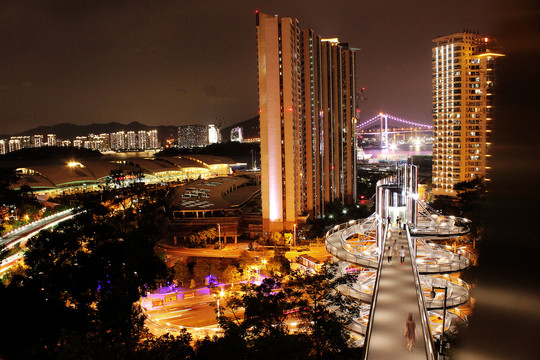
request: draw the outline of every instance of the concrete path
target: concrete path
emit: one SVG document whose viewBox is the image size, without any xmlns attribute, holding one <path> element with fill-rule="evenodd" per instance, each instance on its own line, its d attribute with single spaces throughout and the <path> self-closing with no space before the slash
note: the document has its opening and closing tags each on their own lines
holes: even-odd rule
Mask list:
<svg viewBox="0 0 540 360">
<path fill-rule="evenodd" d="M 425 346 L 423 342 L 423 336 L 416 294 L 416 290 L 405 230 L 399 237 L 397 228 L 393 226 L 391 238 L 387 240 L 384 252 L 384 262 L 381 271 L 377 302 L 374 314 L 368 360 L 388 360 L 397 359 L 401 360 L 414 359 L 426 359 Z M 411 352 L 408 351 L 404 334 L 405 324 L 409 313 L 413 313 L 413 319 L 416 324 L 416 342 Z M 391 265 L 387 260 L 388 245 L 393 245 L 397 240 L 397 250 L 403 246 L 406 251 L 405 263 L 401 265 L 398 251 L 393 248 L 393 255 Z"/>
</svg>

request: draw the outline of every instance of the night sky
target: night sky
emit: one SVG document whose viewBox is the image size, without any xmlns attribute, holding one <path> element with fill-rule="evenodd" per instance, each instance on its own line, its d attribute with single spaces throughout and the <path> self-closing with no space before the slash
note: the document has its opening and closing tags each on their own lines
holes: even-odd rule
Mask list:
<svg viewBox="0 0 540 360">
<path fill-rule="evenodd" d="M 362 105 L 362 117 L 365 121 L 380 111 L 425 123 L 431 122 L 431 39 L 436 36 L 472 29 L 484 33 L 492 33 L 502 11 L 497 1 L 413 1 L 393 0 L 371 1 L 348 0 L 332 1 L 220 1 L 211 0 L 117 1 L 53 1 L 3 0 L 0 6 L 0 134 L 11 134 L 41 125 L 51 125 L 64 122 L 83 124 L 115 121 L 123 123 L 137 121 L 150 125 L 174 125 L 215 122 L 218 118 L 227 125 L 253 117 L 258 113 L 256 54 L 255 11 L 297 17 L 303 28 L 310 27 L 324 37 L 338 37 L 342 41 L 361 49 L 358 55 L 358 87 L 366 87 L 366 99 Z"/>
</svg>

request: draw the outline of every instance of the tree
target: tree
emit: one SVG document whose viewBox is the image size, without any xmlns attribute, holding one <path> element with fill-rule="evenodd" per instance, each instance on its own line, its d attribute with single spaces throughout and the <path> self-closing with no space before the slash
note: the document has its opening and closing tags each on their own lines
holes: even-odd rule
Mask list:
<svg viewBox="0 0 540 360">
<path fill-rule="evenodd" d="M 137 348 L 133 357 L 132 358 L 136 360 L 151 360 L 155 359 L 166 360 L 182 360 L 194 358 L 194 351 L 190 344 L 192 340 L 192 336 L 183 328 L 178 336 L 174 336 L 170 334 L 166 334 L 156 339 L 149 339 L 138 344 Z"/>
<path fill-rule="evenodd" d="M 461 210 L 463 216 L 472 220 L 472 231 L 475 235 L 479 227 L 482 227 L 482 217 L 480 216 L 480 209 L 481 203 L 487 192 L 485 180 L 483 177 L 476 177 L 468 181 L 459 182 L 454 185 L 454 189 L 457 193 Z"/>
<path fill-rule="evenodd" d="M 209 227 L 211 228 L 202 229 L 191 234 L 188 238 L 189 242 L 188 246 L 193 247 L 204 247 L 210 242 L 216 239 L 217 235 L 217 229 L 214 227 Z"/>
<path fill-rule="evenodd" d="M 235 266 L 229 265 L 228 265 L 226 269 L 223 272 L 223 281 L 233 284 L 240 281 L 241 279 L 241 275 L 237 268 Z"/>
<path fill-rule="evenodd" d="M 337 356 L 341 353 L 347 353 L 350 349 L 350 338 L 344 327 L 360 315 L 360 308 L 354 299 L 341 294 L 335 289 L 340 285 L 352 285 L 355 279 L 352 275 L 337 276 L 337 265 L 326 262 L 321 271 L 315 274 L 295 271 L 286 286 L 302 290 L 296 302 L 301 310 L 296 314 L 300 320 L 301 327 L 312 343 L 312 356 L 317 359 L 325 359 Z"/>
<path fill-rule="evenodd" d="M 196 282 L 199 283 L 203 282 L 208 275 L 213 275 L 218 278 L 220 278 L 222 274 L 220 261 L 216 259 L 202 258 L 197 258 L 194 265 L 193 270 L 193 275 Z"/>
<path fill-rule="evenodd" d="M 186 262 L 182 261 L 177 261 L 174 266 L 174 277 L 181 285 L 182 286 L 188 286 L 191 279 L 192 279 L 192 275 Z"/>
<path fill-rule="evenodd" d="M 279 232 L 273 232 L 270 234 L 269 243 L 271 245 L 280 245 L 281 242 L 283 238 L 283 234 Z"/>
<path fill-rule="evenodd" d="M 154 253 L 157 229 L 141 223 L 138 229 L 125 232 L 115 218 L 105 217 L 95 218 L 90 210 L 74 219 L 61 224 L 53 231 L 43 231 L 36 237 L 28 241 L 25 256 L 26 269 L 23 274 L 14 275 L 8 286 L 0 285 L 0 307 L 13 309 L 3 316 L 3 325 L 0 329 L 0 357 L 7 359 L 16 358 L 55 358 L 61 355 L 65 358 L 70 358 L 65 354 L 92 343 L 107 353 L 106 358 L 118 358 L 126 349 L 135 348 L 143 331 L 143 317 L 137 302 L 146 289 L 154 287 L 157 281 L 168 277 L 167 267 Z M 32 332 L 27 331 L 28 323 L 32 323 Z M 32 333 L 22 338 L 20 333 Z"/>
<path fill-rule="evenodd" d="M 483 177 L 476 177 L 470 180 L 459 182 L 454 185 L 454 189 L 457 193 L 459 200 L 464 209 L 470 210 L 476 207 L 481 199 L 484 197 L 487 191 L 485 181 Z"/>
<path fill-rule="evenodd" d="M 266 277 L 260 285 L 248 284 L 243 285 L 243 296 L 237 296 L 233 295 L 226 299 L 226 305 L 222 314 L 228 313 L 233 315 L 219 317 L 218 321 L 224 330 L 224 337 L 242 345 L 249 359 L 274 359 L 285 355 L 282 345 L 290 342 L 285 340 L 288 336 L 288 329 L 285 323 L 288 311 L 294 308 L 294 304 L 288 301 L 288 290 L 280 290 L 281 285 L 278 280 Z M 243 317 L 241 314 L 243 309 Z"/>
<path fill-rule="evenodd" d="M 219 320 L 220 324 L 224 330 L 224 340 L 236 342 L 243 347 L 242 352 L 246 359 L 264 358 L 273 359 L 287 356 L 291 358 L 302 359 L 351 358 L 359 355 L 359 349 L 352 347 L 348 334 L 344 326 L 350 323 L 354 318 L 359 316 L 359 307 L 355 300 L 341 295 L 334 288 L 339 285 L 350 284 L 354 281 L 354 277 L 348 275 L 336 278 L 336 266 L 327 263 L 319 274 L 312 274 L 295 272 L 283 283 L 274 278 L 264 279 L 261 285 L 247 284 L 243 285 L 243 295 L 233 294 L 227 298 Z M 285 320 L 294 315 L 300 324 L 301 333 L 291 334 Z"/>
<path fill-rule="evenodd" d="M 245 251 L 242 251 L 239 257 L 239 261 L 240 269 L 244 270 L 246 269 L 255 263 L 255 261 L 250 255 L 248 251 L 244 250 Z"/>
</svg>

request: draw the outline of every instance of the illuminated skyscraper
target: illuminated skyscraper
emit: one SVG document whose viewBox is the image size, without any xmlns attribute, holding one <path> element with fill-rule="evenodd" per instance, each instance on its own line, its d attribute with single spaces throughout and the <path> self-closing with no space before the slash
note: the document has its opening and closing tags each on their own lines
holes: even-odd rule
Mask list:
<svg viewBox="0 0 540 360">
<path fill-rule="evenodd" d="M 128 131 L 126 134 L 126 138 L 127 150 L 136 150 L 137 148 L 137 139 L 135 131 Z"/>
<path fill-rule="evenodd" d="M 209 141 L 208 137 L 209 133 L 207 125 L 200 125 L 195 125 L 178 126 L 178 146 L 182 148 L 186 148 L 201 147 L 208 145 Z"/>
<path fill-rule="evenodd" d="M 56 134 L 48 134 L 47 137 L 47 146 L 56 146 Z"/>
<path fill-rule="evenodd" d="M 16 138 L 13 138 L 13 137 L 9 140 L 8 145 L 9 152 L 11 152 L 16 151 L 21 149 L 21 140 Z"/>
<path fill-rule="evenodd" d="M 120 131 L 115 133 L 110 133 L 110 148 L 113 150 L 124 150 L 126 149 L 125 144 L 125 133 L 124 131 Z"/>
<path fill-rule="evenodd" d="M 355 103 L 355 52 L 347 44 L 339 43 L 338 39 L 322 39 L 310 29 L 301 30 L 297 19 L 256 13 L 257 30 L 261 150 L 261 174 L 263 225 L 263 231 L 292 230 L 298 222 L 305 220 L 307 216 L 320 217 L 324 212 L 324 204 L 336 201 L 346 205 L 356 203 L 356 164 Z"/>
<path fill-rule="evenodd" d="M 147 132 L 148 138 L 148 142 L 150 150 L 151 149 L 158 149 L 159 147 L 158 135 L 158 131 L 156 130 L 151 130 Z"/>
<path fill-rule="evenodd" d="M 209 125 L 208 126 L 208 144 L 214 144 L 219 142 L 219 132 L 216 126 L 216 125 L 211 124 Z"/>
<path fill-rule="evenodd" d="M 433 39 L 434 45 L 432 53 L 432 81 L 434 133 L 432 174 L 433 178 L 433 194 L 456 196 L 453 184 L 477 177 L 484 177 L 489 180 L 489 165 L 492 125 L 494 113 L 494 96 L 496 85 L 495 73 L 497 59 L 503 55 L 494 51 L 495 45 L 492 38 L 468 32 L 463 32 Z"/>
<path fill-rule="evenodd" d="M 137 133 L 137 148 L 140 150 L 144 150 L 148 148 L 148 139 L 147 132 L 143 130 L 139 130 Z"/>
<path fill-rule="evenodd" d="M 33 137 L 33 141 L 34 147 L 42 147 L 43 145 L 43 135 L 34 135 Z"/>
<path fill-rule="evenodd" d="M 243 128 L 241 127 L 236 127 L 232 129 L 231 128 L 230 137 L 231 142 L 242 142 L 243 140 Z"/>
</svg>

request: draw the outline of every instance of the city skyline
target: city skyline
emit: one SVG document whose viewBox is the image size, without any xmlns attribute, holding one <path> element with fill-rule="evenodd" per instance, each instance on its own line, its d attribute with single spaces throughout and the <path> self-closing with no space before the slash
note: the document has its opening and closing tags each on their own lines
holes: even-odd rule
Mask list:
<svg viewBox="0 0 540 360">
<path fill-rule="evenodd" d="M 489 34 L 496 31 L 495 25 L 502 8 L 493 2 L 481 1 L 466 5 L 444 4 L 408 4 L 390 1 L 380 5 L 343 1 L 338 5 L 322 3 L 314 10 L 303 2 L 237 2 L 224 6 L 211 2 L 204 4 L 166 1 L 159 7 L 149 8 L 142 2 L 132 2 L 129 7 L 116 4 L 38 6 L 31 1 L 0 5 L 3 16 L 0 31 L 7 40 L 0 48 L 5 55 L 1 61 L 0 133 L 13 134 L 38 126 L 69 122 L 76 124 L 137 121 L 150 125 L 178 125 L 215 122 L 218 118 L 228 125 L 253 117 L 257 112 L 256 45 L 253 18 L 255 10 L 302 18 L 303 25 L 325 34 L 340 33 L 340 40 L 359 47 L 357 84 L 359 88 L 366 87 L 365 100 L 361 105 L 361 120 L 382 111 L 425 123 L 430 123 L 431 103 L 431 75 L 429 71 L 431 40 L 435 36 L 470 29 Z"/>
</svg>

